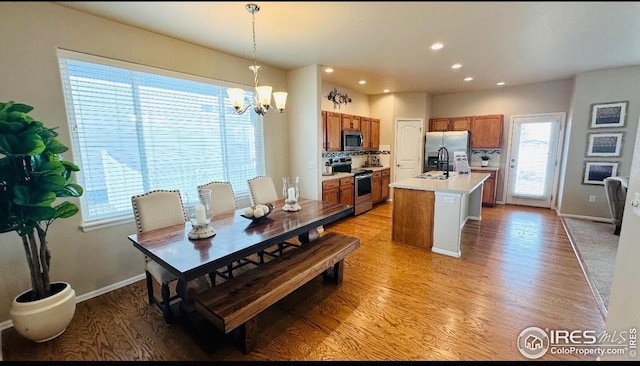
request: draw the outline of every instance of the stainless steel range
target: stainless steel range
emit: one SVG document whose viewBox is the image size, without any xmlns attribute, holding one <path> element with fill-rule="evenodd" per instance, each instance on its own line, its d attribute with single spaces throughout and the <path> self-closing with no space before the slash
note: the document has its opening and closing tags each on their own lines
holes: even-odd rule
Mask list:
<svg viewBox="0 0 640 366">
<path fill-rule="evenodd" d="M 350 157 L 346 157 L 333 160 L 333 172 L 345 172 L 354 174 L 354 215 L 358 215 L 364 213 L 372 208 L 372 177 L 374 171 L 360 168 L 352 169 L 352 161 Z"/>
<path fill-rule="evenodd" d="M 358 215 L 363 213 L 372 209 L 372 179 L 373 171 L 365 169 L 353 169 L 355 182 L 354 197 L 355 208 L 354 206 L 354 215 Z"/>
</svg>

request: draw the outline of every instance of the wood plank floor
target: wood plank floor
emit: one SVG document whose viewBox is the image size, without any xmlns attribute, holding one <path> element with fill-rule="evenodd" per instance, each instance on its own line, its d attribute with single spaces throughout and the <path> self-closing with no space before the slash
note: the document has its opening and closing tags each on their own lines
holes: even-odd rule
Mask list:
<svg viewBox="0 0 640 366">
<path fill-rule="evenodd" d="M 591 330 L 602 331 L 605 324 L 559 218 L 553 210 L 503 205 L 483 209 L 481 222 L 469 221 L 463 229 L 462 258 L 453 258 L 391 241 L 391 203 L 384 203 L 362 215 L 346 219 L 325 229 L 359 237 L 362 245 L 345 260 L 344 280 L 341 286 L 323 286 L 320 276 L 261 314 L 258 319 L 259 333 L 256 350 L 248 355 L 243 354 L 205 321 L 166 326 L 159 311 L 145 302 L 146 292 L 142 281 L 78 304 L 76 314 L 66 332 L 52 341 L 37 345 L 22 338 L 11 328 L 2 332 L 2 353 L 5 361 L 32 360 L 320 360 L 526 360 L 519 352 L 516 345 L 518 335 L 524 328 L 535 326 L 545 329 Z M 595 360 L 595 356 L 557 355 L 547 354 L 540 360 Z"/>
</svg>

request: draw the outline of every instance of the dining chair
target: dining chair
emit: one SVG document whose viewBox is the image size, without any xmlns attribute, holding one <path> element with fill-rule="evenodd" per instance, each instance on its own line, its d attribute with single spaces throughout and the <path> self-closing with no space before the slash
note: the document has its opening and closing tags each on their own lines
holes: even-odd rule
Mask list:
<svg viewBox="0 0 640 366">
<path fill-rule="evenodd" d="M 138 233 L 141 233 L 160 228 L 180 224 L 184 224 L 187 220 L 179 190 L 153 190 L 146 193 L 132 196 L 131 201 Z M 155 304 L 161 310 L 164 318 L 167 323 L 172 323 L 174 318 L 173 314 L 170 307 L 172 302 L 180 297 L 176 294 L 172 295 L 169 284 L 177 279 L 177 277 L 151 259 L 145 256 L 145 273 L 149 304 Z M 161 301 L 154 294 L 153 279 L 161 285 Z"/>
<path fill-rule="evenodd" d="M 255 206 L 257 204 L 264 204 L 273 202 L 278 200 L 278 196 L 276 192 L 276 188 L 274 183 L 271 177 L 267 176 L 257 176 L 248 180 L 248 185 L 250 190 L 251 202 L 252 206 Z"/>
<path fill-rule="evenodd" d="M 259 204 L 273 203 L 278 200 L 278 196 L 276 192 L 276 188 L 272 178 L 269 176 L 257 176 L 248 180 L 248 184 L 250 192 L 252 206 Z M 287 241 L 277 244 L 277 250 L 271 251 L 266 250 L 259 253 L 260 263 L 264 263 L 264 253 L 272 257 L 283 254 L 285 249 L 289 247 L 298 247 L 298 244 Z"/>
<path fill-rule="evenodd" d="M 215 181 L 200 185 L 197 187 L 199 191 L 203 189 L 211 190 L 211 202 L 214 215 L 219 212 L 233 211 L 237 209 L 236 201 L 232 186 L 230 182 L 222 181 Z"/>
<path fill-rule="evenodd" d="M 198 191 L 205 190 L 211 190 L 211 203 L 214 216 L 218 213 L 233 211 L 237 210 L 236 198 L 231 183 L 226 181 L 215 181 L 197 186 Z M 233 270 L 234 270 L 247 264 L 259 265 L 259 263 L 249 258 L 243 258 L 243 259 L 231 264 L 227 265 L 226 271 L 221 271 L 219 270 L 214 273 L 209 273 L 209 278 L 213 286 L 216 282 L 216 274 L 226 280 L 233 277 Z"/>
</svg>

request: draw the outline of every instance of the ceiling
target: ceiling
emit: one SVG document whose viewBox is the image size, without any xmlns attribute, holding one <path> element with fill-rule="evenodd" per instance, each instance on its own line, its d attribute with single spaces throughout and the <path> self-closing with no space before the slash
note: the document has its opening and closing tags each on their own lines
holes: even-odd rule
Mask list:
<svg viewBox="0 0 640 366">
<path fill-rule="evenodd" d="M 323 74 L 324 81 L 368 95 L 379 94 L 385 89 L 395 92 L 422 92 L 440 94 L 497 88 L 496 83 L 502 81 L 511 86 L 571 78 L 580 72 L 640 64 L 640 2 L 262 2 L 260 11 L 255 15 L 256 53 L 258 62 L 287 70 L 317 64 L 334 68 L 333 74 Z M 61 5 L 252 60 L 252 40 L 251 15 L 245 8 L 245 2 L 56 2 Z M 445 46 L 436 52 L 429 48 L 434 42 L 440 42 Z M 463 64 L 459 70 L 450 68 L 453 63 Z M 367 80 L 366 86 L 357 84 L 360 79 Z M 474 77 L 472 81 L 462 81 L 467 76 Z"/>
</svg>

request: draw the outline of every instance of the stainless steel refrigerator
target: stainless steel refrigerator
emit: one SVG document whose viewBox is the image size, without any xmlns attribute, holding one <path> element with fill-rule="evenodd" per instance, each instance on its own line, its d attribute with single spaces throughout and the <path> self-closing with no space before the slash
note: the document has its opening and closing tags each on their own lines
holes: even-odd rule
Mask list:
<svg viewBox="0 0 640 366">
<path fill-rule="evenodd" d="M 426 132 L 425 147 L 424 172 L 435 170 L 440 170 L 438 167 L 438 151 L 442 145 L 447 148 L 449 155 L 449 170 L 453 171 L 455 166 L 454 161 L 454 151 L 462 151 L 466 152 L 467 157 L 470 161 L 470 138 L 469 131 L 449 131 L 445 132 Z"/>
</svg>

